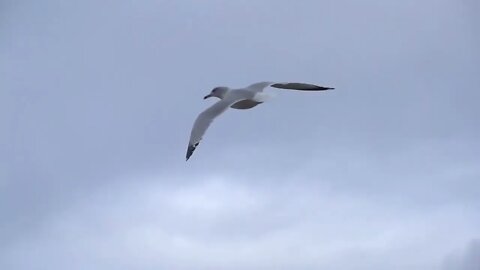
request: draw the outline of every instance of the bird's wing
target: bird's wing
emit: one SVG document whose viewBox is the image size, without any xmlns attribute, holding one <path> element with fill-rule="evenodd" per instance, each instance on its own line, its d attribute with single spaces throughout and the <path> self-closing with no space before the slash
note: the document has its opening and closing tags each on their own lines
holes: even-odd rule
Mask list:
<svg viewBox="0 0 480 270">
<path fill-rule="evenodd" d="M 259 82 L 252 84 L 245 88 L 247 89 L 254 92 L 261 92 L 267 87 L 273 84 L 275 84 L 275 82 L 269 82 L 265 81 L 263 82 Z"/>
<path fill-rule="evenodd" d="M 335 89 L 331 87 L 318 86 L 318 85 L 303 83 L 275 83 L 270 85 L 271 87 L 283 89 L 297 90 L 304 91 L 321 91 Z"/>
<path fill-rule="evenodd" d="M 251 91 L 256 92 L 260 92 L 264 90 L 268 86 L 281 89 L 297 90 L 304 91 L 320 91 L 334 89 L 334 88 L 329 87 L 325 87 L 312 84 L 302 83 L 289 83 L 263 82 L 259 82 L 257 83 L 252 84 L 246 88 L 250 90 Z"/>
<path fill-rule="evenodd" d="M 188 160 L 202 139 L 206 131 L 215 118 L 221 114 L 226 110 L 233 104 L 241 99 L 238 98 L 234 99 L 230 97 L 229 99 L 225 99 L 218 101 L 198 115 L 196 119 L 192 128 L 187 150 L 186 156 L 186 160 Z"/>
</svg>

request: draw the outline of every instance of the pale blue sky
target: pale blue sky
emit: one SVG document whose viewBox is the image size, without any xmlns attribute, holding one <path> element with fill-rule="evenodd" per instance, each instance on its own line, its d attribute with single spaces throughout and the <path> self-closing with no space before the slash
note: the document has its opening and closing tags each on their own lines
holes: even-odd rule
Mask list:
<svg viewBox="0 0 480 270">
<path fill-rule="evenodd" d="M 479 99 L 480 38 L 479 3 L 473 0 L 419 0 L 227 1 L 129 1 L 125 0 L 109 1 L 2 1 L 0 8 L 0 269 L 22 269 L 351 269 L 474 270 L 478 265 L 480 230 L 480 116 Z M 276 98 L 249 111 L 229 111 L 216 120 L 188 163 L 184 158 L 191 126 L 197 114 L 212 103 L 201 98 L 217 85 L 240 87 L 262 80 L 297 81 L 336 87 L 335 91 L 319 93 L 295 93 L 271 89 Z"/>
</svg>

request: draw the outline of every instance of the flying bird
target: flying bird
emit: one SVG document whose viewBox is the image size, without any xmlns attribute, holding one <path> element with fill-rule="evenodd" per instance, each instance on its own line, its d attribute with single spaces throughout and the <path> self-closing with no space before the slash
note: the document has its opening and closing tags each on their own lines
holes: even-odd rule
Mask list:
<svg viewBox="0 0 480 270">
<path fill-rule="evenodd" d="M 334 89 L 335 88 L 319 86 L 313 84 L 299 83 L 286 83 L 264 82 L 259 82 L 250 85 L 244 88 L 233 89 L 228 87 L 222 86 L 213 88 L 209 94 L 204 97 L 204 99 L 215 97 L 221 99 L 199 114 L 194 123 L 191 133 L 186 154 L 186 161 L 189 159 L 202 139 L 206 131 L 215 118 L 221 114 L 229 108 L 238 109 L 250 109 L 264 102 L 269 97 L 262 91 L 267 87 L 283 89 L 306 91 L 321 91 Z"/>
</svg>

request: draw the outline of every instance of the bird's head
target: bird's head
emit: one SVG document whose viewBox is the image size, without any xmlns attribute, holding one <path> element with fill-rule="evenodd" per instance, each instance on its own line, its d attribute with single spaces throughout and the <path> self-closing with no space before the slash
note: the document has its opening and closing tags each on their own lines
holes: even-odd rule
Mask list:
<svg viewBox="0 0 480 270">
<path fill-rule="evenodd" d="M 229 90 L 229 88 L 228 87 L 220 86 L 221 87 L 216 87 L 213 89 L 212 89 L 210 93 L 203 98 L 206 99 L 212 97 L 216 97 L 220 99 L 223 99 L 225 95 Z"/>
</svg>

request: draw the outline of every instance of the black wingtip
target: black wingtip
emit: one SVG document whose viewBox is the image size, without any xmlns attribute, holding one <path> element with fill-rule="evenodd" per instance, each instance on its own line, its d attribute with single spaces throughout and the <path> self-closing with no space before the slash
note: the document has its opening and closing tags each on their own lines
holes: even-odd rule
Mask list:
<svg viewBox="0 0 480 270">
<path fill-rule="evenodd" d="M 320 86 L 312 84 L 292 83 L 276 83 L 269 86 L 281 89 L 288 89 L 306 91 L 318 91 L 331 90 L 336 89 L 332 87 L 328 87 Z"/>
<path fill-rule="evenodd" d="M 197 145 L 199 144 L 197 143 L 194 145 L 189 145 L 187 149 L 186 158 L 186 160 L 187 162 L 195 150 Z"/>
</svg>

